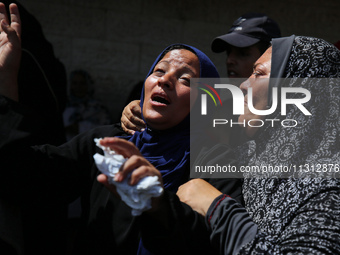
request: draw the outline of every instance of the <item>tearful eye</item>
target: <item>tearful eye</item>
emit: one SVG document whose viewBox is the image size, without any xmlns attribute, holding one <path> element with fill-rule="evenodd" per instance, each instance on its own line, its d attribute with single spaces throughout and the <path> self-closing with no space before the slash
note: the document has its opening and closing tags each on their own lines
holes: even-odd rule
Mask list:
<svg viewBox="0 0 340 255">
<path fill-rule="evenodd" d="M 190 78 L 183 78 L 181 79 L 185 81 L 183 82 L 190 83 Z"/>
</svg>

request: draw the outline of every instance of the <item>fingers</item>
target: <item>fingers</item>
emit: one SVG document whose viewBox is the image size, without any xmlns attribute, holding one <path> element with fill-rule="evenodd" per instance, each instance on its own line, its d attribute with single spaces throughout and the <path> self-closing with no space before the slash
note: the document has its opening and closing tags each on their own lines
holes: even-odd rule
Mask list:
<svg viewBox="0 0 340 255">
<path fill-rule="evenodd" d="M 113 150 L 117 153 L 122 155 L 123 157 L 128 158 L 132 156 L 133 155 L 141 155 L 138 148 L 131 142 L 121 138 L 115 137 L 104 137 L 100 142 L 100 144 Z"/>
<path fill-rule="evenodd" d="M 14 30 L 19 38 L 20 38 L 21 32 L 21 23 L 19 11 L 18 6 L 15 4 L 10 4 L 9 7 L 11 21 L 9 21 L 5 5 L 2 3 L 0 3 L 0 18 L 1 22 L 0 29 L 1 32 L 5 32 L 10 35 Z"/>
<path fill-rule="evenodd" d="M 122 127 L 124 131 L 130 134 L 133 134 L 135 130 L 136 131 L 141 131 L 145 128 L 145 124 L 141 116 L 141 113 L 140 100 L 135 100 L 131 102 L 124 108 L 122 115 L 121 120 Z"/>
<path fill-rule="evenodd" d="M 121 120 L 121 126 L 124 131 L 125 132 L 131 135 L 132 135 L 136 132 L 134 131 L 140 131 L 137 126 L 133 125 L 126 116 L 127 115 L 122 115 Z"/>
<path fill-rule="evenodd" d="M 109 185 L 108 178 L 105 174 L 101 174 L 97 176 L 97 181 L 102 184 L 112 193 L 118 197 L 120 197 L 117 191 L 115 186 L 110 184 Z"/>
<path fill-rule="evenodd" d="M 146 163 L 142 160 L 144 159 L 145 161 L 146 159 L 140 156 L 133 156 L 127 160 L 123 165 L 120 170 L 115 176 L 115 181 L 121 182 L 122 181 L 132 172 L 137 170 L 140 166 L 144 166 L 145 164 Z M 135 183 L 130 180 L 130 184 L 133 185 L 135 185 L 131 183 Z M 134 181 L 135 179 L 137 177 L 134 177 Z M 131 178 L 132 180 L 132 175 Z"/>
<path fill-rule="evenodd" d="M 147 176 L 157 176 L 160 182 L 162 182 L 161 173 L 147 160 L 143 157 L 134 155 L 126 161 L 124 165 L 121 167 L 120 172 L 115 175 L 115 181 L 119 182 L 127 178 L 130 173 L 131 173 L 130 179 L 129 182 L 130 185 L 135 185 L 143 178 Z"/>
<path fill-rule="evenodd" d="M 158 178 L 162 183 L 161 173 L 146 159 L 142 156 L 139 150 L 132 142 L 116 137 L 106 137 L 101 140 L 100 143 L 102 146 L 109 147 L 117 153 L 122 155 L 126 158 L 130 158 L 121 166 L 120 172 L 115 175 L 115 181 L 120 182 L 127 178 L 131 172 L 132 173 L 129 181 L 130 185 L 135 185 L 143 178 L 147 176 L 158 176 Z"/>
<path fill-rule="evenodd" d="M 140 100 L 134 100 L 128 105 L 130 106 L 132 115 L 130 119 L 136 126 L 145 127 L 145 123 L 142 118 L 142 114 L 140 104 Z"/>
<path fill-rule="evenodd" d="M 0 5 L 0 21 L 4 20 L 6 24 L 7 23 L 8 24 L 9 23 L 7 15 L 7 13 L 5 5 L 1 2 Z M 1 27 L 0 31 L 3 32 L 3 30 Z"/>
<path fill-rule="evenodd" d="M 9 26 L 6 20 L 4 19 L 2 19 L 1 22 L 0 26 L 1 30 L 1 32 L 6 32 L 7 34 L 11 31 L 9 31 Z"/>
<path fill-rule="evenodd" d="M 11 27 L 16 31 L 19 36 L 21 35 L 21 21 L 18 6 L 15 4 L 10 4 L 9 7 L 11 19 Z"/>
<path fill-rule="evenodd" d="M 97 181 L 101 183 L 106 186 L 107 185 L 109 185 L 108 181 L 108 177 L 104 174 L 101 174 L 97 176 Z"/>
<path fill-rule="evenodd" d="M 132 172 L 129 182 L 130 185 L 135 185 L 143 178 L 147 176 L 156 176 L 163 186 L 162 180 L 161 173 L 150 163 L 143 157 L 134 155 L 123 164 L 120 171 L 115 176 L 114 181 L 120 182 L 127 178 L 128 175 Z M 115 193 L 116 191 L 113 185 L 109 184 L 107 175 L 101 174 L 97 176 L 97 181 L 101 183 L 106 187 L 112 192 Z"/>
</svg>

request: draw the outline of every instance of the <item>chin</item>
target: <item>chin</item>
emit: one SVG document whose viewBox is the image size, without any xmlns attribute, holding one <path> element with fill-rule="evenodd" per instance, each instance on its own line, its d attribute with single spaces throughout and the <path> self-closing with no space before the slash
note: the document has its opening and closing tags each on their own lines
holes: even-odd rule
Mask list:
<svg viewBox="0 0 340 255">
<path fill-rule="evenodd" d="M 253 137 L 257 132 L 259 128 L 253 127 L 245 127 L 245 134 L 249 137 Z"/>
<path fill-rule="evenodd" d="M 238 122 L 243 122 L 244 120 L 247 121 L 246 117 L 244 115 L 240 115 L 238 119 Z"/>
<path fill-rule="evenodd" d="M 159 118 L 152 117 L 146 118 L 148 117 L 144 117 L 145 120 L 149 127 L 152 127 L 150 128 L 160 130 L 165 129 L 167 128 L 164 128 L 165 125 L 166 127 L 166 122 L 165 122 L 163 117 L 157 117 Z"/>
</svg>

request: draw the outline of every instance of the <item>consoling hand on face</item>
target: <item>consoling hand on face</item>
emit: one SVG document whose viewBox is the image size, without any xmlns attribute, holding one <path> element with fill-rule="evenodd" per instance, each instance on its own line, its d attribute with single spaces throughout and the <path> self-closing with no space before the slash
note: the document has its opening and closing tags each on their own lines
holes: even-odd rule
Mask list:
<svg viewBox="0 0 340 255">
<path fill-rule="evenodd" d="M 135 100 L 133 101 L 132 101 L 124 108 L 121 119 L 121 125 L 124 131 L 129 134 L 133 135 L 135 131 L 142 131 L 145 127 L 145 123 L 141 117 L 141 113 L 140 100 Z"/>
<path fill-rule="evenodd" d="M 158 56 L 146 78 L 141 97 L 142 115 L 148 128 L 131 136 L 126 136 L 119 127 L 110 125 L 99 127 L 83 133 L 61 146 L 45 145 L 30 146 L 29 142 L 35 133 L 22 134 L 21 125 L 26 116 L 26 110 L 22 114 L 19 107 L 7 107 L 8 105 L 21 106 L 20 104 L 1 96 L 0 120 L 0 134 L 9 134 L 0 144 L 0 170 L 9 166 L 11 171 L 1 171 L 1 180 L 7 185 L 0 185 L 2 191 L 14 187 L 25 197 L 24 201 L 57 201 L 64 204 L 74 201 L 77 197 L 81 197 L 83 223 L 76 239 L 81 242 L 74 244 L 74 251 L 78 253 L 99 254 L 109 254 L 113 250 L 123 254 L 136 254 L 137 250 L 160 249 L 159 244 L 174 254 L 182 249 L 181 243 L 187 244 L 186 251 L 211 251 L 210 243 L 203 222 L 191 217 L 197 215 L 187 206 L 183 206 L 172 192 L 187 180 L 190 159 L 189 114 L 191 109 L 190 94 L 198 95 L 194 88 L 190 87 L 190 78 L 218 77 L 218 73 L 214 65 L 204 53 L 191 46 L 176 44 L 168 47 Z M 157 176 L 164 187 L 164 196 L 161 196 L 158 209 L 154 203 L 143 219 L 146 229 L 132 216 L 131 209 L 110 193 L 106 187 L 115 192 L 114 186 L 108 185 L 106 175 L 97 176 L 99 171 L 93 157 L 100 150 L 93 143 L 94 137 L 116 137 L 103 139 L 101 145 L 110 148 L 128 159 L 122 167 L 120 173 L 116 175 L 116 181 L 128 180 L 130 185 L 134 185 L 141 179 L 148 176 Z M 3 47 L 0 64 L 4 64 L 0 69 L 0 86 L 4 85 L 3 80 L 11 80 L 6 72 L 12 68 L 10 64 L 17 53 L 9 48 Z M 169 238 L 166 232 L 168 226 L 175 230 L 175 234 Z M 11 37 L 5 37 L 6 31 L 1 33 L 1 42 L 8 42 Z M 162 231 L 161 241 L 155 242 L 153 236 L 159 237 L 160 231 L 151 231 L 155 229 Z M 176 233 L 184 233 L 190 231 L 190 235 L 181 235 Z M 11 192 L 0 193 L 10 197 Z M 18 149 L 22 152 L 18 161 Z M 201 240 L 198 248 L 196 240 Z M 176 223 L 186 222 L 185 226 Z M 12 185 L 11 180 L 15 180 L 16 184 Z M 139 239 L 143 235 L 143 244 Z M 105 245 L 100 245 L 104 239 Z M 15 39 L 20 39 L 16 34 Z M 125 139 L 119 139 L 123 135 Z M 144 243 L 150 245 L 144 247 Z M 186 214 L 189 209 L 190 215 Z M 4 9 L 2 4 L 0 10 Z"/>
</svg>

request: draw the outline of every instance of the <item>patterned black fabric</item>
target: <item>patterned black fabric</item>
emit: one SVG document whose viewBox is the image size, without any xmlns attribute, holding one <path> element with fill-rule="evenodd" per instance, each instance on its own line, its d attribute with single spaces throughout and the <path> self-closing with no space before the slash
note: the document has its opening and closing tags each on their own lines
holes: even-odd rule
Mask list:
<svg viewBox="0 0 340 255">
<path fill-rule="evenodd" d="M 330 169 L 332 165 L 340 167 L 340 159 L 340 51 L 330 44 L 320 39 L 308 37 L 295 37 L 288 62 L 283 77 L 288 79 L 284 86 L 295 87 L 304 87 L 311 92 L 312 97 L 305 107 L 311 112 L 312 116 L 305 116 L 300 110 L 293 106 L 287 107 L 287 119 L 295 119 L 299 121 L 299 125 L 295 128 L 284 128 L 280 126 L 263 128 L 255 138 L 239 148 L 241 165 L 304 165 L 304 169 L 320 164 Z M 241 254 L 258 253 L 283 254 L 290 253 L 321 253 L 336 254 L 340 253 L 340 179 L 333 178 L 334 173 L 312 176 L 301 174 L 284 178 L 279 174 L 259 177 L 249 173 L 244 177 L 243 190 L 246 208 L 259 230 L 255 238 L 240 250 Z M 279 112 L 275 112 L 271 118 L 279 117 Z"/>
</svg>

